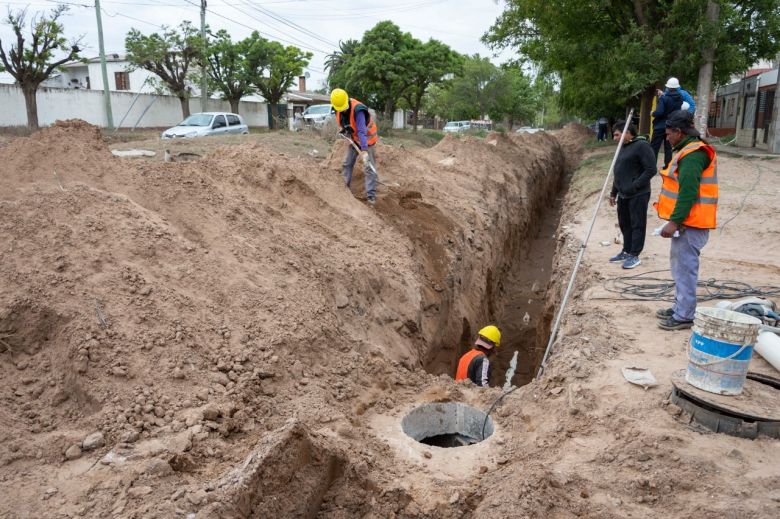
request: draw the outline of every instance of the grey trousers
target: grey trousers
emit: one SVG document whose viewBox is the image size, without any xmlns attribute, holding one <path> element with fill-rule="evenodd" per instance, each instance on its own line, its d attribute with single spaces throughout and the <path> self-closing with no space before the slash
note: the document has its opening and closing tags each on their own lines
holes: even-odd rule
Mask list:
<svg viewBox="0 0 780 519">
<path fill-rule="evenodd" d="M 358 154 L 354 147 L 350 145 L 347 150 L 347 154 L 343 163 L 343 174 L 346 186 L 349 188 L 352 180 L 353 170 Z M 377 176 L 368 164 L 365 164 L 364 169 L 365 187 L 366 195 L 369 200 L 375 200 L 376 196 Z M 375 146 L 368 146 L 368 150 L 370 163 L 376 167 L 375 154 Z"/>
<path fill-rule="evenodd" d="M 675 284 L 675 302 L 673 306 L 674 313 L 673 318 L 679 321 L 686 321 L 693 320 L 696 307 L 696 295 L 701 251 L 708 241 L 709 229 L 685 228 L 678 238 L 671 238 L 670 261 L 671 271 Z"/>
</svg>

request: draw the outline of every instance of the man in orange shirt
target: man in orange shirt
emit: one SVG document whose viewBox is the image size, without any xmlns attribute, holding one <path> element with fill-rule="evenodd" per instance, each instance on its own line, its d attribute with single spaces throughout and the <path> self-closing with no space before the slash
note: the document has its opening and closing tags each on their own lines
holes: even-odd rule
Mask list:
<svg viewBox="0 0 780 519">
<path fill-rule="evenodd" d="M 456 381 L 468 379 L 477 385 L 483 387 L 489 386 L 489 381 L 491 373 L 491 366 L 489 358 L 500 344 L 501 338 L 501 334 L 498 328 L 493 325 L 488 325 L 480 330 L 476 341 L 473 348 L 462 356 L 459 362 L 455 379 Z"/>
</svg>

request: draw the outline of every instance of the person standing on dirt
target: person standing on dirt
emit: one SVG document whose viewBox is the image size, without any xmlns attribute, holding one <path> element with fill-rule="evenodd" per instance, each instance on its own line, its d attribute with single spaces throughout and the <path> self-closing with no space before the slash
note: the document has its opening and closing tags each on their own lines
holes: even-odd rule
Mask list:
<svg viewBox="0 0 780 519">
<path fill-rule="evenodd" d="M 662 188 L 658 201 L 654 205 L 660 218 L 668 221 L 661 230 L 661 237 L 671 238 L 670 261 L 672 276 L 675 283 L 675 301 L 673 307 L 656 311 L 660 327 L 665 330 L 676 330 L 690 328 L 693 323 L 697 300 L 696 296 L 701 249 L 707 244 L 710 229 L 716 228 L 716 221 L 718 200 L 717 159 L 715 149 L 701 138 L 693 123 L 693 114 L 680 110 L 671 114 L 666 121 L 665 135 L 675 151 L 675 155 L 669 167 L 661 171 Z"/>
<path fill-rule="evenodd" d="M 662 144 L 664 147 L 664 169 L 668 166 L 672 156 L 672 147 L 665 139 L 666 120 L 671 113 L 681 109 L 683 101 L 682 96 L 679 91 L 680 86 L 679 81 L 675 78 L 670 78 L 666 84 L 667 90 L 658 98 L 655 111 L 651 114 L 653 118 L 653 128 L 651 146 L 657 159 Z"/>
<path fill-rule="evenodd" d="M 618 221 L 623 238 L 623 248 L 621 252 L 608 260 L 613 263 L 622 263 L 622 269 L 633 269 L 642 263 L 639 256 L 644 247 L 647 223 L 647 212 L 651 191 L 651 179 L 657 173 L 656 159 L 652 149 L 643 136 L 637 136 L 637 129 L 633 124 L 629 124 L 623 138 L 623 145 L 615 163 L 613 184 L 609 200 L 611 207 L 617 205 Z M 613 140 L 620 141 L 625 121 L 618 121 L 613 127 Z"/>
<path fill-rule="evenodd" d="M 599 142 L 603 141 L 607 142 L 608 130 L 608 125 L 609 121 L 607 117 L 603 116 L 597 120 L 598 126 L 598 132 L 597 141 Z"/>
<path fill-rule="evenodd" d="M 474 344 L 474 347 L 460 358 L 457 369 L 455 379 L 457 381 L 469 379 L 475 384 L 481 387 L 488 387 L 492 369 L 489 358 L 494 353 L 495 349 L 500 346 L 501 334 L 498 328 L 493 325 L 489 325 L 478 331 L 478 337 Z"/>
<path fill-rule="evenodd" d="M 331 92 L 331 103 L 336 113 L 336 120 L 340 128 L 340 132 L 348 137 L 358 146 L 360 151 L 359 156 L 364 165 L 365 187 L 368 203 L 373 206 L 376 200 L 376 186 L 378 181 L 376 172 L 375 147 L 378 138 L 378 132 L 376 123 L 372 118 L 367 106 L 356 99 L 350 98 L 345 90 L 336 88 Z M 349 146 L 342 165 L 345 184 L 349 188 L 351 184 L 353 170 L 358 154 L 354 146 Z"/>
</svg>

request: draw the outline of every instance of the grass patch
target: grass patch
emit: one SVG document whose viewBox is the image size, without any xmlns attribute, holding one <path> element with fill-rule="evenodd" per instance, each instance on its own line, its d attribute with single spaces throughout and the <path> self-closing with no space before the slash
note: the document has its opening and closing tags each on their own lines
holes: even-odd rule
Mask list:
<svg viewBox="0 0 780 519">
<path fill-rule="evenodd" d="M 614 154 L 605 151 L 605 152 L 596 153 L 580 162 L 572 177 L 570 189 L 577 198 L 586 198 L 591 195 L 600 192 L 606 175 L 609 169 Z"/>
<path fill-rule="evenodd" d="M 594 149 L 605 148 L 611 146 L 615 146 L 615 144 L 612 140 L 604 141 L 598 141 L 595 137 L 590 139 L 585 143 L 584 148 L 587 149 Z"/>
<path fill-rule="evenodd" d="M 424 129 L 420 129 L 416 132 L 409 130 L 399 130 L 389 130 L 384 134 L 380 132 L 380 135 L 386 144 L 397 145 L 409 145 L 425 147 L 433 147 L 444 138 L 444 132 L 436 130 Z"/>
</svg>

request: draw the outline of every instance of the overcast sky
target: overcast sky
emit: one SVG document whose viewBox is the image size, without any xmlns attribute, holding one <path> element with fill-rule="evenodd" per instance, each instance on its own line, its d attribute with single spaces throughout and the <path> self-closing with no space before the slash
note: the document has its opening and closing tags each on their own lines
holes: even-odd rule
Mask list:
<svg viewBox="0 0 780 519">
<path fill-rule="evenodd" d="M 314 56 L 307 71 L 312 75 L 307 86 L 312 89 L 322 86 L 325 55 L 333 51 L 340 40 L 360 39 L 363 33 L 382 20 L 390 20 L 423 41 L 434 37 L 461 53 L 489 56 L 497 65 L 513 57 L 508 51 L 497 57 L 480 42 L 480 38 L 501 13 L 504 2 L 493 0 L 373 0 L 365 2 L 350 0 L 208 0 L 207 24 L 214 30 L 227 29 L 234 39 L 242 39 L 257 29 L 264 37 L 295 45 L 313 52 Z M 124 37 L 132 27 L 146 33 L 159 31 L 161 25 L 176 25 L 187 19 L 199 26 L 199 0 L 101 0 L 106 53 L 124 53 Z M 71 8 L 63 20 L 68 38 L 83 36 L 82 45 L 86 57 L 98 56 L 98 41 L 93 0 L 65 0 L 61 2 L 42 0 L 3 0 L 2 5 L 13 10 L 28 7 L 29 13 L 49 9 L 58 3 L 70 4 Z M 4 48 L 9 47 L 10 28 L 3 23 L 0 30 Z"/>
</svg>

